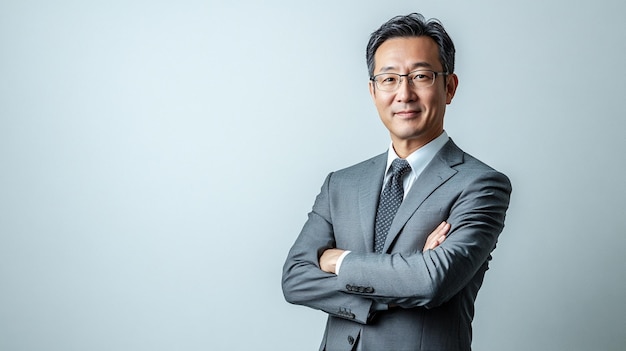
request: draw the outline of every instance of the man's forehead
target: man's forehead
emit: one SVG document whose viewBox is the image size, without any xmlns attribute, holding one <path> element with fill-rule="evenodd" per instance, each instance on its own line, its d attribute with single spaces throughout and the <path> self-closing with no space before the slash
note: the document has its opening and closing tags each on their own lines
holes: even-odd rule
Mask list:
<svg viewBox="0 0 626 351">
<path fill-rule="evenodd" d="M 413 70 L 421 68 L 428 69 L 437 69 L 441 64 L 439 54 L 439 49 L 436 43 L 432 38 L 425 36 L 417 37 L 397 37 L 388 39 L 379 46 L 374 55 L 375 66 L 379 72 L 390 71 L 396 69 L 408 69 Z"/>
</svg>

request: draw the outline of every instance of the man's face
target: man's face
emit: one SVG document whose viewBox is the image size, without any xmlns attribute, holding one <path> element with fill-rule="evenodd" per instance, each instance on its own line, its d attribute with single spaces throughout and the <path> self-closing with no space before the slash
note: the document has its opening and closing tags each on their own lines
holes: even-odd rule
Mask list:
<svg viewBox="0 0 626 351">
<path fill-rule="evenodd" d="M 406 77 L 402 77 L 402 82 L 397 90 L 392 92 L 382 91 L 376 88 L 374 82 L 370 81 L 370 92 L 383 124 L 389 130 L 394 147 L 398 153 L 398 148 L 413 151 L 431 141 L 442 133 L 445 108 L 452 101 L 458 82 L 457 76 L 453 74 L 449 76 L 437 75 L 433 85 L 426 88 L 417 88 L 408 82 Z M 405 74 L 420 69 L 430 70 L 438 72 L 443 71 L 436 43 L 430 37 L 406 37 L 389 39 L 379 46 L 375 54 L 375 64 L 374 75 L 382 73 L 390 73 Z M 399 155 L 405 157 L 408 155 Z"/>
</svg>

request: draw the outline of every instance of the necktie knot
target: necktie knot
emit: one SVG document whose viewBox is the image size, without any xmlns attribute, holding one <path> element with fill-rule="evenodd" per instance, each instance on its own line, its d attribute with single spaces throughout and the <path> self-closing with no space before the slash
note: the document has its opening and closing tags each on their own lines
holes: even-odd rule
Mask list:
<svg viewBox="0 0 626 351">
<path fill-rule="evenodd" d="M 391 165 L 390 169 L 392 177 L 397 177 L 395 176 L 401 177 L 409 171 L 411 170 L 410 164 L 404 159 L 403 159 L 398 158 L 394 159 Z"/>
</svg>

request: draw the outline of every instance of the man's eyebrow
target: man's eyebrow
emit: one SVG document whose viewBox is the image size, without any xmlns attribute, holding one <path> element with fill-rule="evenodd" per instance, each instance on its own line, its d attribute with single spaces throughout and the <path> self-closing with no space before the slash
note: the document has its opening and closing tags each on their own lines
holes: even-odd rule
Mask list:
<svg viewBox="0 0 626 351">
<path fill-rule="evenodd" d="M 420 68 L 431 68 L 432 70 L 433 65 L 427 62 L 417 62 L 411 65 L 411 70 L 414 70 Z M 378 73 L 381 73 L 398 70 L 395 66 L 383 66 Z"/>
</svg>

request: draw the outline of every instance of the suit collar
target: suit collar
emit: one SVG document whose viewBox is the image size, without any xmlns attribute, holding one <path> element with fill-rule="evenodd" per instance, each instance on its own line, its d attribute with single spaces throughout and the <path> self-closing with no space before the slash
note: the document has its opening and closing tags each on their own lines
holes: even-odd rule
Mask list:
<svg viewBox="0 0 626 351">
<path fill-rule="evenodd" d="M 387 252 L 396 237 L 413 214 L 430 195 L 438 188 L 458 172 L 453 167 L 463 162 L 463 151 L 450 139 L 443 147 L 426 167 L 409 191 L 406 197 L 400 206 L 389 230 L 383 252 Z"/>
<path fill-rule="evenodd" d="M 399 209 L 390 228 L 383 251 L 386 252 L 406 223 L 428 196 L 449 179 L 457 172 L 453 167 L 463 162 L 463 151 L 450 139 L 439 151 L 427 166 L 411 188 Z M 363 235 L 366 252 L 373 252 L 374 232 L 376 212 L 380 196 L 387 163 L 387 153 L 383 153 L 369 160 L 364 170 L 359 177 L 359 203 L 360 223 Z"/>
</svg>

